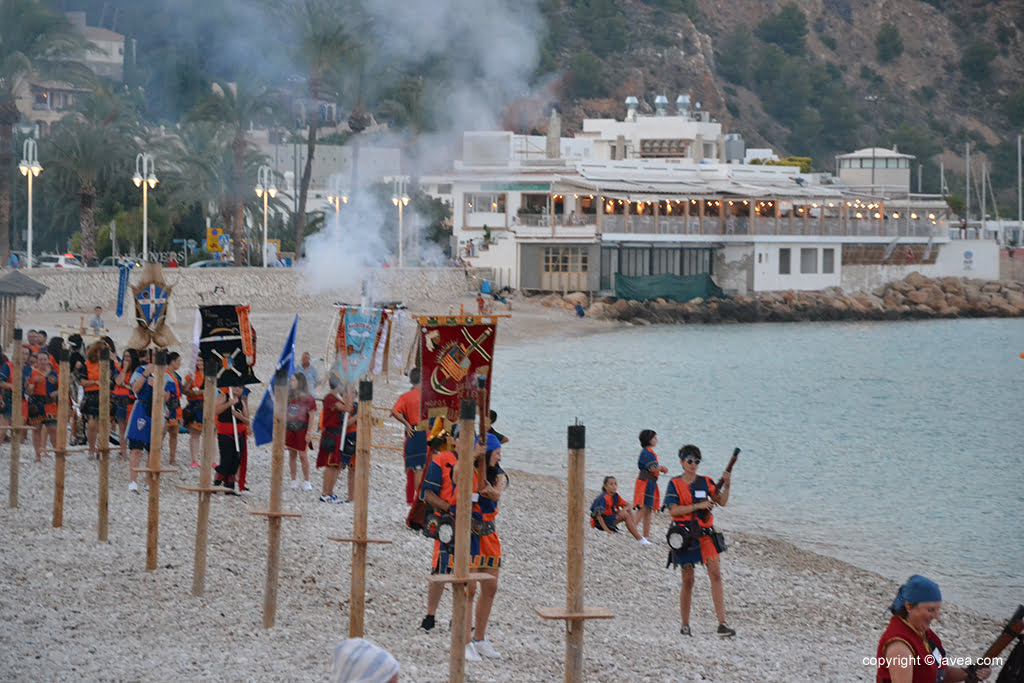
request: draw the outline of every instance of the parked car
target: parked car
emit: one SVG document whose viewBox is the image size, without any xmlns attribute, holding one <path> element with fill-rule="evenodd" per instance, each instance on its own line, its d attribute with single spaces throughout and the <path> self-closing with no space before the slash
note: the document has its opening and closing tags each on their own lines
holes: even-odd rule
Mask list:
<svg viewBox="0 0 1024 683">
<path fill-rule="evenodd" d="M 58 268 L 79 269 L 83 268 L 83 263 L 73 254 L 67 253 L 58 255 L 50 254 L 41 255 L 33 264 L 34 267 L 47 268 Z"/>
<path fill-rule="evenodd" d="M 235 265 L 231 262 L 212 259 L 207 260 L 202 260 L 189 264 L 188 268 L 198 268 L 221 267 L 232 267 Z"/>
<path fill-rule="evenodd" d="M 129 266 L 131 268 L 139 268 L 143 265 L 140 259 L 132 259 L 124 257 L 119 257 L 107 256 L 99 264 L 100 267 L 115 267 L 122 264 Z"/>
</svg>

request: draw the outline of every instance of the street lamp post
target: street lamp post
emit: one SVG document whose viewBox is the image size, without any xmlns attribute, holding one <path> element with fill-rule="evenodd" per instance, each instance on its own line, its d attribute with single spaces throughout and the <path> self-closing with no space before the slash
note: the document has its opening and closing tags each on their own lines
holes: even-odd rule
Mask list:
<svg viewBox="0 0 1024 683">
<path fill-rule="evenodd" d="M 155 175 L 155 164 L 152 156 L 147 153 L 138 153 L 136 157 L 136 171 L 133 177 L 133 181 L 136 187 L 142 187 L 143 197 L 143 237 L 142 258 L 143 262 L 148 262 L 148 189 L 154 189 L 158 181 Z"/>
<path fill-rule="evenodd" d="M 392 199 L 393 203 L 398 209 L 399 220 L 398 243 L 398 264 L 400 268 L 404 266 L 404 237 L 403 214 L 403 208 L 408 205 L 410 199 L 407 193 L 407 186 L 409 179 L 406 175 L 393 178 L 394 192 Z"/>
<path fill-rule="evenodd" d="M 24 141 L 23 148 L 23 158 L 19 164 L 19 169 L 26 178 L 28 183 L 27 206 L 27 268 L 32 268 L 33 264 L 33 203 L 32 199 L 33 179 L 43 170 L 37 158 L 37 145 L 35 139 L 29 138 Z"/>
<path fill-rule="evenodd" d="M 258 168 L 258 181 L 255 190 L 257 196 L 263 199 L 263 267 L 267 268 L 268 240 L 268 224 L 267 220 L 268 210 L 268 198 L 276 197 L 277 189 L 273 182 L 273 171 L 271 167 L 264 164 Z"/>
<path fill-rule="evenodd" d="M 349 196 L 341 191 L 341 179 L 340 174 L 331 174 L 329 184 L 329 194 L 327 199 L 334 209 L 336 215 L 340 214 L 340 205 L 349 203 Z"/>
<path fill-rule="evenodd" d="M 877 145 L 878 131 L 877 109 L 880 97 L 876 95 L 865 96 L 865 100 L 872 104 L 873 108 L 873 121 L 875 129 L 874 139 L 872 142 L 872 154 L 871 179 L 872 191 L 874 190 L 875 180 L 876 149 Z"/>
</svg>

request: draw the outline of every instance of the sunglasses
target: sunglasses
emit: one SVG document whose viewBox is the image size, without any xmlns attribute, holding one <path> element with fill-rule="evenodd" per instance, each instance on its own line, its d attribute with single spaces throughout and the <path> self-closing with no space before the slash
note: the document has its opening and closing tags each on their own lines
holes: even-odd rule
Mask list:
<svg viewBox="0 0 1024 683">
<path fill-rule="evenodd" d="M 683 459 L 683 462 L 687 464 L 698 464 L 702 461 L 698 458 L 691 457 L 687 457 Z"/>
</svg>

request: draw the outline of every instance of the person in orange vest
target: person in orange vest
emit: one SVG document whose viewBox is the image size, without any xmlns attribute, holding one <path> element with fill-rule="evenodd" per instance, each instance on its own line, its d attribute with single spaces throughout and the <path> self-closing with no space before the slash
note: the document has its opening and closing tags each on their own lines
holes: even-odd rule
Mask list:
<svg viewBox="0 0 1024 683">
<path fill-rule="evenodd" d="M 183 422 L 190 435 L 189 444 L 192 468 L 199 468 L 198 458 L 201 442 L 204 406 L 204 387 L 205 379 L 203 358 L 199 357 L 196 362 L 196 368 L 194 372 L 186 376 L 182 390 L 188 406 L 183 410 L 182 417 Z"/>
<path fill-rule="evenodd" d="M 28 398 L 29 416 L 29 424 L 34 426 L 33 441 L 36 457 L 36 462 L 40 462 L 48 439 L 52 445 L 56 446 L 57 401 L 58 387 L 57 373 L 51 369 L 50 356 L 45 350 L 36 356 L 36 364 L 25 383 L 25 393 Z"/>
</svg>

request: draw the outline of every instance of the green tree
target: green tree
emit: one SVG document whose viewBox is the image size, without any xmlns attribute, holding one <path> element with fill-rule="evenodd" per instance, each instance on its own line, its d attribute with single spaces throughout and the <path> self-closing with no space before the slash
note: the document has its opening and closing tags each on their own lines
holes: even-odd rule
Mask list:
<svg viewBox="0 0 1024 683">
<path fill-rule="evenodd" d="M 991 74 L 991 63 L 998 54 L 998 48 L 992 43 L 980 38 L 976 38 L 969 43 L 962 54 L 960 66 L 964 76 L 976 82 L 983 82 L 988 80 Z"/>
<path fill-rule="evenodd" d="M 612 53 L 624 50 L 627 44 L 628 28 L 624 15 L 613 0 L 576 0 L 576 10 L 577 28 L 585 38 L 590 49 L 599 56 L 605 57 Z"/>
<path fill-rule="evenodd" d="M 278 0 L 276 7 L 280 19 L 292 32 L 292 56 L 305 71 L 307 78 L 306 84 L 310 100 L 314 103 L 330 93 L 327 85 L 340 81 L 340 72 L 358 56 L 359 47 L 360 22 L 365 22 L 358 7 L 344 0 Z M 301 255 L 306 223 L 306 201 L 308 196 L 317 141 L 318 115 L 313 111 L 307 116 L 306 155 L 299 185 L 298 210 L 295 220 L 295 253 Z M 354 114 L 362 114 L 358 101 Z"/>
<path fill-rule="evenodd" d="M 52 128 L 51 135 L 44 140 L 43 148 L 49 161 L 47 169 L 52 175 L 51 186 L 61 190 L 56 196 L 77 205 L 78 223 L 83 258 L 88 263 L 96 260 L 96 232 L 95 209 L 99 188 L 112 183 L 119 173 L 125 179 L 135 147 L 135 140 L 142 138 L 137 114 L 127 102 L 102 89 L 97 89 L 87 98 L 79 109 L 65 117 Z"/>
<path fill-rule="evenodd" d="M 752 35 L 748 27 L 742 24 L 736 26 L 726 37 L 721 45 L 721 50 L 717 52 L 717 61 L 721 74 L 726 78 L 739 85 L 745 85 L 749 82 L 751 75 Z"/>
<path fill-rule="evenodd" d="M 884 63 L 891 62 L 902 54 L 904 50 L 904 45 L 902 37 L 898 27 L 894 23 L 887 22 L 882 25 L 876 35 L 875 40 L 878 60 Z"/>
<path fill-rule="evenodd" d="M 806 14 L 795 4 L 791 2 L 783 6 L 778 13 L 768 17 L 759 24 L 756 31 L 757 36 L 763 41 L 777 45 L 790 55 L 802 55 L 805 50 L 805 39 L 808 31 Z"/>
<path fill-rule="evenodd" d="M 602 62 L 594 53 L 589 50 L 584 49 L 574 55 L 571 61 L 569 70 L 567 94 L 574 98 L 595 98 L 607 96 L 608 91 Z"/>
<path fill-rule="evenodd" d="M 17 106 L 17 98 L 28 86 L 28 79 L 34 76 L 57 78 L 74 83 L 88 83 L 92 73 L 77 60 L 87 47 L 84 39 L 76 32 L 67 18 L 50 10 L 43 3 L 32 0 L 0 0 L 0 263 L 7 264 L 10 245 L 10 225 L 11 177 L 9 170 L 13 168 L 13 126 L 22 118 Z"/>
<path fill-rule="evenodd" d="M 199 104 L 188 116 L 188 121 L 204 120 L 222 123 L 231 133 L 230 205 L 231 219 L 225 226 L 230 228 L 233 244 L 235 263 L 247 263 L 247 254 L 243 251 L 244 207 L 255 178 L 255 174 L 247 174 L 246 161 L 253 149 L 247 135 L 249 126 L 254 122 L 268 125 L 280 118 L 274 95 L 265 85 L 222 82 L 215 85 L 214 92 Z"/>
</svg>

